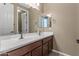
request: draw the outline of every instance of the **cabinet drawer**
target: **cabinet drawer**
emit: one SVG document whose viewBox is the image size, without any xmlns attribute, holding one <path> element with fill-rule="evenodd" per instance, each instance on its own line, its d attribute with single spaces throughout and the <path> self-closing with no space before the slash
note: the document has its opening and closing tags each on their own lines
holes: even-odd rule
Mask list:
<svg viewBox="0 0 79 59">
<path fill-rule="evenodd" d="M 4 54 L 0 54 L 0 56 L 7 56 L 9 54 L 6 53 L 2 53 Z"/>
<path fill-rule="evenodd" d="M 33 43 L 32 43 L 23 47 L 17 49 L 9 52 L 8 53 L 9 56 L 20 56 L 24 55 L 33 49 L 41 45 L 42 45 L 42 41 L 38 41 Z"/>
<path fill-rule="evenodd" d="M 43 40 L 43 44 L 47 42 L 52 39 L 54 38 L 51 36 L 49 37 L 48 37 L 44 39 Z"/>
<path fill-rule="evenodd" d="M 38 47 L 32 51 L 32 56 L 42 56 L 42 46 Z"/>
<path fill-rule="evenodd" d="M 22 56 L 29 52 L 31 49 L 31 45 L 27 45 L 29 46 L 25 46 L 15 50 L 8 52 L 8 55 L 11 56 Z"/>
<path fill-rule="evenodd" d="M 33 49 L 42 45 L 42 40 L 32 43 L 31 48 L 32 49 Z"/>
</svg>

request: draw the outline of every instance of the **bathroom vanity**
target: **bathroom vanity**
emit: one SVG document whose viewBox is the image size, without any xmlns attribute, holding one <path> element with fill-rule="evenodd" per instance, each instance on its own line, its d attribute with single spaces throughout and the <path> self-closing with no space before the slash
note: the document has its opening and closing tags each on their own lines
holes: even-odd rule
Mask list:
<svg viewBox="0 0 79 59">
<path fill-rule="evenodd" d="M 43 17 L 43 15 L 39 16 L 35 16 L 39 14 L 38 13 L 36 13 L 40 11 L 37 10 L 36 10 L 33 8 L 36 11 L 38 11 L 36 12 L 34 12 L 31 10 L 32 8 L 28 8 L 24 7 L 23 4 L 17 4 L 19 3 L 13 4 L 15 3 L 9 4 L 10 3 L 2 4 L 4 3 L 0 4 L 1 9 L 0 10 L 1 14 L 0 19 L 1 17 L 0 23 L 1 21 L 0 25 L 1 23 L 0 30 L 0 56 L 43 56 L 47 55 L 52 51 L 53 47 L 53 32 L 47 31 L 49 32 L 45 32 L 44 29 L 48 28 L 48 29 L 52 27 L 51 25 L 52 25 L 50 17 L 44 15 Z M 36 19 L 35 21 L 32 19 Z M 29 20 L 30 18 L 30 22 Z M 23 36 L 23 40 L 22 38 Z"/>
<path fill-rule="evenodd" d="M 9 45 L 12 45 L 10 44 L 8 44 L 10 41 L 7 43 L 8 42 L 6 42 L 8 45 L 8 47 L 5 43 L 6 48 L 5 48 L 1 50 L 0 51 L 1 52 L 0 55 L 3 56 L 46 56 L 47 55 L 52 51 L 53 47 L 53 34 L 47 34 L 45 33 L 39 36 L 38 34 L 37 36 L 35 35 L 34 37 L 30 37 L 27 39 L 21 39 L 18 41 L 18 43 L 19 45 L 16 44 L 17 42 L 13 45 L 15 45 L 15 47 L 9 47 Z M 20 41 L 20 40 L 21 40 L 21 44 Z M 30 33 L 29 35 L 31 35 Z M 27 34 L 26 36 L 28 36 Z M 34 35 L 34 34 L 33 33 L 33 35 Z M 10 40 L 10 39 L 9 38 L 9 40 Z"/>
</svg>

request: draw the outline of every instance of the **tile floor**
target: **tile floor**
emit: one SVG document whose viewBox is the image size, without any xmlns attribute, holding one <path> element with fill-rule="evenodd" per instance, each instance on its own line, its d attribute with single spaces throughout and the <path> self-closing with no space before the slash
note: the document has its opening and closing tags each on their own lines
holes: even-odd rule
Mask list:
<svg viewBox="0 0 79 59">
<path fill-rule="evenodd" d="M 52 52 L 48 55 L 51 56 L 64 56 L 59 54 L 59 53 Z"/>
</svg>

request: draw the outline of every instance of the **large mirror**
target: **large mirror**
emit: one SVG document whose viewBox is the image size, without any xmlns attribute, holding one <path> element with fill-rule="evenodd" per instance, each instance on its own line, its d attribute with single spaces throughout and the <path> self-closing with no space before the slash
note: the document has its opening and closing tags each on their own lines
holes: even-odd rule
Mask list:
<svg viewBox="0 0 79 59">
<path fill-rule="evenodd" d="M 38 32 L 39 30 L 43 32 L 45 31 L 43 30 L 48 31 L 48 29 L 52 27 L 51 24 L 52 24 L 51 19 L 52 21 L 51 17 L 47 16 L 47 14 L 43 15 L 41 14 L 45 13 L 41 11 L 44 10 L 42 8 L 42 4 L 39 4 L 38 8 L 33 6 L 33 9 L 32 7 L 28 7 L 28 5 L 26 6 L 25 4 L 21 3 L 20 4 L 14 3 L 13 4 L 9 3 L 0 3 L 0 36 L 8 35 L 12 35 L 19 34 L 22 32 L 23 33 L 29 33 Z"/>
<path fill-rule="evenodd" d="M 14 8 L 13 4 L 8 4 L 10 3 L 4 4 L 6 3 L 0 3 L 0 36 L 7 35 L 9 35 L 13 34 L 14 30 Z"/>
<path fill-rule="evenodd" d="M 23 4 L 19 4 L 15 3 L 11 4 L 12 3 L 0 3 L 0 36 L 4 36 L 11 35 L 20 34 L 21 32 L 26 33 L 30 32 L 29 31 L 29 12 L 26 8 L 28 7 L 24 7 Z"/>
</svg>

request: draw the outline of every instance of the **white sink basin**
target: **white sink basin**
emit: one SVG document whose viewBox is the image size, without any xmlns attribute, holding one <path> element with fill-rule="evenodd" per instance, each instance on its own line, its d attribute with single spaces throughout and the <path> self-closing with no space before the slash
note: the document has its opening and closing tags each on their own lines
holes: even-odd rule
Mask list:
<svg viewBox="0 0 79 59">
<path fill-rule="evenodd" d="M 0 45 L 1 43 L 0 47 L 0 51 L 5 50 L 7 50 L 14 47 L 24 45 L 25 43 L 28 44 L 32 41 L 36 41 L 34 40 L 38 37 L 36 36 L 26 36 L 22 39 L 19 38 L 21 37 L 17 37 L 16 39 L 16 37 L 5 40 L 1 40 Z"/>
<path fill-rule="evenodd" d="M 39 33 L 30 33 L 28 34 L 23 34 L 24 38 L 22 39 L 20 39 L 20 35 L 18 35 L 7 37 L 7 39 L 0 39 L 0 53 L 3 52 L 12 50 L 23 46 L 34 42 L 39 40 L 43 38 L 54 34 L 50 33 L 41 33 L 40 37 L 38 34 Z"/>
</svg>

